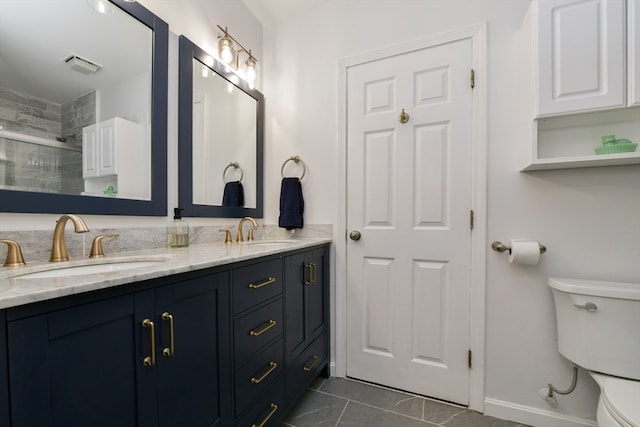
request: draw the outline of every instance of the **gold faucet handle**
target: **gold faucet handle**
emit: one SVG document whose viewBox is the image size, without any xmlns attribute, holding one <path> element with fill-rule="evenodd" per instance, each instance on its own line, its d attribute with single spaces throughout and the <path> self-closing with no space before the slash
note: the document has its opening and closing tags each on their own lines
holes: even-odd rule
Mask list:
<svg viewBox="0 0 640 427">
<path fill-rule="evenodd" d="M 24 260 L 20 245 L 16 241 L 12 240 L 4 239 L 0 239 L 0 242 L 7 244 L 8 247 L 6 259 L 3 267 L 21 267 L 27 264 Z"/>
<path fill-rule="evenodd" d="M 91 250 L 89 258 L 100 258 L 104 257 L 104 254 L 102 244 L 102 240 L 106 238 L 118 238 L 120 234 L 104 234 L 96 236 L 93 240 Z"/>
<path fill-rule="evenodd" d="M 248 236 L 247 240 L 249 241 L 253 241 L 254 239 L 254 230 L 255 230 L 259 227 L 252 227 L 249 229 Z"/>
<path fill-rule="evenodd" d="M 218 231 L 226 233 L 225 234 L 225 238 L 224 243 L 226 243 L 228 244 L 233 242 L 231 234 L 231 231 L 227 229 L 221 229 Z"/>
</svg>

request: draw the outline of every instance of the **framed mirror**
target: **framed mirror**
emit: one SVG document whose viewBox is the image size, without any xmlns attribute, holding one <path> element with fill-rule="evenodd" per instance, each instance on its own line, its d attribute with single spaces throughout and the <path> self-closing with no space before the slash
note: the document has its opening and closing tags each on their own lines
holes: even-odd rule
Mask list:
<svg viewBox="0 0 640 427">
<path fill-rule="evenodd" d="M 225 70 L 224 66 L 184 36 L 180 36 L 179 47 L 179 204 L 184 210 L 183 215 L 194 217 L 227 217 L 234 218 L 246 216 L 263 217 L 263 170 L 264 98 L 260 92 L 251 88 L 234 74 Z"/>
<path fill-rule="evenodd" d="M 112 215 L 165 216 L 167 208 L 167 123 L 168 25 L 139 3 L 122 0 L 20 0 L 0 3 L 0 195 L 2 212 L 101 214 Z"/>
</svg>

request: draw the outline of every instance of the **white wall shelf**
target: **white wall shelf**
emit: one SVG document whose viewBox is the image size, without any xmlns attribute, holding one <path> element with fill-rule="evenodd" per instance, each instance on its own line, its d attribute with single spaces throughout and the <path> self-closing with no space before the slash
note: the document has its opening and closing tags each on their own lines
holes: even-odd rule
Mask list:
<svg viewBox="0 0 640 427">
<path fill-rule="evenodd" d="M 640 164 L 640 152 L 634 152 L 632 153 L 625 153 L 605 155 L 596 155 L 582 156 L 564 157 L 546 158 L 538 159 L 533 163 L 522 169 L 521 172 L 560 169 L 566 169 L 590 167 L 616 166 Z"/>
</svg>

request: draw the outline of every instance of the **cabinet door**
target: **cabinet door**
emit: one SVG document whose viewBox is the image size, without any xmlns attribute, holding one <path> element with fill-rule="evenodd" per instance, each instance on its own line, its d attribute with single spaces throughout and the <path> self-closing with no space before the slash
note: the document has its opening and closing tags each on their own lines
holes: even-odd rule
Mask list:
<svg viewBox="0 0 640 427">
<path fill-rule="evenodd" d="M 229 304 L 227 275 L 212 275 L 183 281 L 157 289 L 156 309 L 158 326 L 157 347 L 157 365 L 159 426 L 173 427 L 179 426 L 207 427 L 224 425 L 230 410 L 229 392 L 230 386 Z"/>
<path fill-rule="evenodd" d="M 131 295 L 119 297 L 19 320 L 8 322 L 8 327 L 10 401 L 13 427 L 80 426 L 134 426 L 154 425 L 155 417 L 148 410 L 147 404 L 154 391 L 152 371 L 142 371 L 143 367 L 136 337 L 141 333 L 136 316 L 136 299 Z M 144 310 L 153 300 L 153 293 L 139 294 L 140 308 Z"/>
<path fill-rule="evenodd" d="M 636 0 L 630 0 L 627 4 L 628 9 L 627 12 L 628 20 L 627 24 L 628 62 L 628 78 L 629 88 L 628 97 L 628 106 L 640 106 L 640 3 Z"/>
<path fill-rule="evenodd" d="M 99 165 L 98 176 L 108 176 L 117 174 L 117 160 L 116 119 L 112 119 L 104 122 L 101 122 L 99 126 L 99 144 L 98 144 L 100 152 L 98 157 Z"/>
<path fill-rule="evenodd" d="M 83 148 L 82 154 L 83 160 L 83 178 L 90 178 L 98 176 L 98 137 L 96 125 L 93 125 L 83 128 L 82 144 Z"/>
<path fill-rule="evenodd" d="M 543 116 L 625 106 L 625 74 L 625 2 L 620 0 L 592 0 L 586 1 L 564 0 L 546 0 L 534 3 L 538 10 L 537 16 L 538 64 L 538 116 Z"/>
<path fill-rule="evenodd" d="M 287 359 L 289 363 L 297 358 L 313 340 L 316 337 L 326 329 L 328 322 L 328 299 L 327 286 L 324 282 L 326 251 L 322 248 L 303 253 L 289 256 L 285 258 L 285 287 L 286 345 Z"/>
</svg>

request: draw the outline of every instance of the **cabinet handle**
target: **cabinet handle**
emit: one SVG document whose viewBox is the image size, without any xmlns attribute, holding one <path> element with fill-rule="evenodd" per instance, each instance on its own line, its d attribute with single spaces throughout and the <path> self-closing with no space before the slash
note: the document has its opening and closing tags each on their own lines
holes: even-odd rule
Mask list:
<svg viewBox="0 0 640 427">
<path fill-rule="evenodd" d="M 311 263 L 305 263 L 304 265 L 305 271 L 305 275 L 304 284 L 306 285 L 310 285 L 312 284 L 311 273 Z"/>
<path fill-rule="evenodd" d="M 252 424 L 252 427 L 264 427 L 269 420 L 275 413 L 278 409 L 278 405 L 277 405 L 273 403 L 270 406 L 271 410 L 269 413 L 263 420 L 260 424 Z"/>
<path fill-rule="evenodd" d="M 252 283 L 251 283 L 247 286 L 251 289 L 258 289 L 265 286 L 276 282 L 276 279 L 272 277 L 268 277 L 267 280 L 264 281 L 256 284 Z"/>
<path fill-rule="evenodd" d="M 309 366 L 304 366 L 303 369 L 306 372 L 308 372 L 312 370 L 318 362 L 319 361 L 319 357 L 316 355 L 314 355 L 312 359 L 313 359 L 311 365 Z"/>
<path fill-rule="evenodd" d="M 142 321 L 143 328 L 150 328 L 150 355 L 143 358 L 143 366 L 153 366 L 155 363 L 155 327 L 154 322 L 147 318 Z"/>
<path fill-rule="evenodd" d="M 311 285 L 316 283 L 316 264 L 314 263 L 308 263 L 304 265 L 306 266 L 305 267 L 308 271 L 308 280 L 305 280 L 305 285 Z"/>
<path fill-rule="evenodd" d="M 162 319 L 169 322 L 169 332 L 170 342 L 168 347 L 163 348 L 163 356 L 167 357 L 171 357 L 174 353 L 175 349 L 174 330 L 174 319 L 172 315 L 168 312 L 162 312 Z"/>
<path fill-rule="evenodd" d="M 253 384 L 258 384 L 261 382 L 274 371 L 277 367 L 277 363 L 273 361 L 269 363 L 269 367 L 267 371 L 259 378 L 252 377 L 250 381 Z"/>
<path fill-rule="evenodd" d="M 266 326 L 262 329 L 258 331 L 250 330 L 249 335 L 254 337 L 262 335 L 264 333 L 275 326 L 276 326 L 277 322 L 274 320 L 269 320 L 268 325 Z"/>
</svg>

